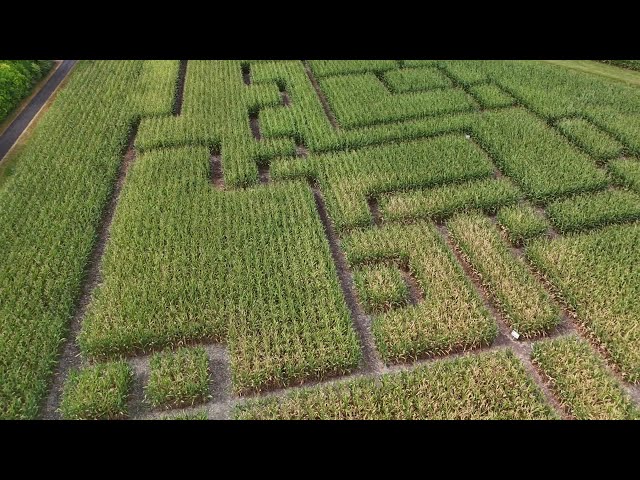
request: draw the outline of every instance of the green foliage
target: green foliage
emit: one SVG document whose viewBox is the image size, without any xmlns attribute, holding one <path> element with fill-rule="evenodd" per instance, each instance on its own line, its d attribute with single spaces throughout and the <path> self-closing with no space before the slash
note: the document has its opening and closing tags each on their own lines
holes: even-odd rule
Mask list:
<svg viewBox="0 0 640 480">
<path fill-rule="evenodd" d="M 297 182 L 242 190 L 216 191 L 209 182 L 209 151 L 204 147 L 185 147 L 152 151 L 139 156 L 131 170 L 110 231 L 110 240 L 103 259 L 103 283 L 97 288 L 78 339 L 83 353 L 92 356 L 108 356 L 206 338 L 228 342 L 233 383 L 237 392 L 255 391 L 275 386 L 284 386 L 307 378 L 348 372 L 358 364 L 360 351 L 313 198 L 306 184 Z"/>
<path fill-rule="evenodd" d="M 490 214 L 495 212 L 499 207 L 517 202 L 523 194 L 508 180 L 488 178 L 490 179 L 474 180 L 459 184 L 449 184 L 427 190 L 419 190 L 383 195 L 380 199 L 380 206 L 384 219 L 389 221 L 404 220 L 413 220 L 419 218 L 431 218 L 437 221 L 447 218 L 457 212 L 473 209 L 480 209 Z"/>
<path fill-rule="evenodd" d="M 60 407 L 60 411 L 65 419 L 79 420 L 84 419 L 111 419 L 127 417 L 127 399 L 132 381 L 132 372 L 130 366 L 123 361 L 99 364 L 80 370 L 71 370 L 66 381 Z"/>
<path fill-rule="evenodd" d="M 469 87 L 470 93 L 475 97 L 484 108 L 495 108 L 511 106 L 515 103 L 515 99 L 510 95 L 503 91 L 498 85 L 492 83 L 490 84 L 481 84 Z"/>
<path fill-rule="evenodd" d="M 189 61 L 181 114 L 173 117 L 178 61 L 81 61 L 15 162 L 14 172 L 0 187 L 0 418 L 35 418 L 80 292 L 84 272 L 131 128 L 141 118 L 136 144 L 138 158 L 130 171 L 114 219 L 102 265 L 102 281 L 91 302 L 79 340 L 84 356 L 106 358 L 204 339 L 228 343 L 235 392 L 244 393 L 350 372 L 362 357 L 313 198 L 303 178 L 317 180 L 332 220 L 341 233 L 372 226 L 367 198 L 378 197 L 385 219 L 444 219 L 457 212 L 479 207 L 488 213 L 521 199 L 556 208 L 570 230 L 637 218 L 629 193 L 578 195 L 605 190 L 611 179 L 593 161 L 610 158 L 617 152 L 640 154 L 640 99 L 635 88 L 544 63 L 513 61 L 310 61 L 339 129 L 332 126 L 302 61 Z M 374 321 L 374 337 L 387 363 L 489 344 L 497 333 L 496 327 L 435 229 L 425 224 L 388 226 L 373 232 L 353 232 L 341 242 L 354 266 L 403 259 L 426 294 L 424 302 L 379 314 Z M 622 228 L 615 235 L 536 243 L 531 254 L 631 380 L 638 377 L 637 302 L 637 237 Z M 521 278 L 495 240 L 494 228 L 483 245 L 469 239 L 469 245 L 487 255 L 477 261 L 496 274 L 505 267 L 504 278 Z M 502 211 L 500 220 L 518 240 L 543 232 L 541 219 L 516 208 Z M 610 160 L 607 168 L 616 182 L 638 191 L 637 158 Z M 211 189 L 209 155 L 213 149 L 221 153 L 225 191 Z M 257 186 L 259 166 L 269 165 L 275 185 Z M 253 138 L 248 116 L 258 117 L 261 139 Z M 309 158 L 295 158 L 297 143 L 306 146 Z M 22 76 L 33 67 L 20 60 L 16 69 Z M 491 180 L 496 165 L 509 180 Z M 487 108 L 506 107 L 496 111 L 479 111 L 473 97 Z M 250 69 L 251 86 L 241 81 L 245 67 Z M 544 302 L 533 295 L 534 312 Z M 535 290 L 524 280 L 525 297 Z M 517 312 L 524 307 L 507 295 Z M 490 285 L 503 285 L 488 274 Z M 281 91 L 291 100 L 285 107 Z"/>
<path fill-rule="evenodd" d="M 521 363 L 509 349 L 502 351 L 434 362 L 410 372 L 383 375 L 378 385 L 374 379 L 360 379 L 325 387 L 296 391 L 283 398 L 252 400 L 235 408 L 234 416 L 239 419 L 354 419 L 360 420 L 383 419 L 555 419 L 555 414 L 545 402 L 542 393 L 528 376 Z"/>
<path fill-rule="evenodd" d="M 549 331 L 559 324 L 560 320 L 559 310 L 542 287 L 529 272 L 522 262 L 513 256 L 500 237 L 497 230 L 488 219 L 476 214 L 462 214 L 456 216 L 447 222 L 453 237 L 496 300 L 510 325 L 514 329 L 523 337 L 532 337 Z"/>
<path fill-rule="evenodd" d="M 609 224 L 625 222 L 640 219 L 640 195 L 633 192 L 622 190 L 608 190 L 600 193 L 578 195 L 567 199 L 557 201 L 548 205 L 547 212 L 552 223 L 563 233 L 573 232 L 598 227 Z"/>
<path fill-rule="evenodd" d="M 314 156 L 308 159 L 313 163 L 320 184 L 323 188 L 329 211 L 338 230 L 359 226 L 367 226 L 372 222 L 366 199 L 370 196 L 386 192 L 420 187 L 425 188 L 451 182 L 483 178 L 490 176 L 493 172 L 494 168 L 486 154 L 474 144 L 459 135 L 445 135 L 430 139 L 373 147 L 364 148 L 359 150 Z"/>
<path fill-rule="evenodd" d="M 487 113 L 474 128 L 481 142 L 489 151 L 503 173 L 511 178 L 535 201 L 547 201 L 556 197 L 572 193 L 603 188 L 607 182 L 605 174 L 597 169 L 589 157 L 580 152 L 563 137 L 531 114 L 521 109 L 507 110 Z"/>
<path fill-rule="evenodd" d="M 390 70 L 394 69 L 398 67 L 397 61 L 391 60 L 313 60 L 309 62 L 314 74 L 320 77 L 334 75 L 340 75 Z"/>
<path fill-rule="evenodd" d="M 505 229 L 510 242 L 518 246 L 530 239 L 543 234 L 548 230 L 549 224 L 545 216 L 529 205 L 516 205 L 504 207 L 497 213 L 497 220 L 501 226 Z"/>
<path fill-rule="evenodd" d="M 350 263 L 355 266 L 364 263 L 372 263 L 393 259 L 405 263 L 425 295 L 425 300 L 412 307 L 393 310 L 374 317 L 372 327 L 377 347 L 386 363 L 405 361 L 430 355 L 442 355 L 461 349 L 469 349 L 483 345 L 489 345 L 497 335 L 497 327 L 482 304 L 470 283 L 433 226 L 425 222 L 411 225 L 390 225 L 365 231 L 356 231 L 341 242 Z"/>
<path fill-rule="evenodd" d="M 552 384 L 555 391 L 571 414 L 578 419 L 598 419 L 602 420 L 619 419 L 640 419 L 640 413 L 634 406 L 632 401 L 619 383 L 609 372 L 604 363 L 586 342 L 574 336 L 539 342 L 533 345 L 532 358 Z"/>
<path fill-rule="evenodd" d="M 461 112 L 473 111 L 473 105 L 465 93 L 458 89 L 439 89 L 421 92 L 394 94 L 390 93 L 382 82 L 372 72 L 367 74 L 349 75 L 321 78 L 320 85 L 340 126 L 347 129 L 381 123 L 395 122 L 403 120 Z"/>
<path fill-rule="evenodd" d="M 609 169 L 618 182 L 640 194 L 640 161 L 633 159 L 620 159 L 609 162 Z"/>
<path fill-rule="evenodd" d="M 6 118 L 30 92 L 33 87 L 40 79 L 46 75 L 53 65 L 53 61 L 43 60 L 0 60 L 0 123 Z"/>
<path fill-rule="evenodd" d="M 55 101 L 39 121 L 37 127 L 16 162 L 14 173 L 0 188 L 0 379 L 0 418 L 34 418 L 46 390 L 48 377 L 56 362 L 56 357 L 81 290 L 83 275 L 96 235 L 102 212 L 112 190 L 129 132 L 137 114 L 135 109 L 142 86 L 139 77 L 144 61 L 92 61 L 79 63 L 74 69 L 65 88 L 58 93 Z"/>
<path fill-rule="evenodd" d="M 637 267 L 640 262 L 640 224 L 636 223 L 631 225 L 611 226 L 585 234 L 574 235 L 552 241 L 535 239 L 525 252 L 535 265 L 548 276 L 549 280 L 558 288 L 564 298 L 576 312 L 578 320 L 595 336 L 611 357 L 628 381 L 637 383 L 640 379 L 640 304 L 637 300 L 640 296 L 640 271 Z"/>
<path fill-rule="evenodd" d="M 145 393 L 146 398 L 153 407 L 162 406 L 169 408 L 174 407 L 189 406 L 205 401 L 209 398 L 209 374 L 208 357 L 204 348 L 199 347 L 193 348 L 180 348 L 174 352 L 170 351 L 154 354 L 150 360 L 150 374 Z"/>
<path fill-rule="evenodd" d="M 379 265 L 364 265 L 354 271 L 354 281 L 359 298 L 367 313 L 378 313 L 383 312 L 406 305 L 409 297 L 409 290 L 397 266 L 393 265 L 377 264 Z"/>
<path fill-rule="evenodd" d="M 394 93 L 403 93 L 431 89 L 452 87 L 452 82 L 441 71 L 435 68 L 407 68 L 399 70 L 393 70 L 388 72 L 383 76 L 386 83 Z"/>
<path fill-rule="evenodd" d="M 589 121 L 579 118 L 569 118 L 556 123 L 559 130 L 576 143 L 588 153 L 597 159 L 604 160 L 616 157 L 621 154 L 623 147 L 619 142 L 606 133 L 597 128 Z"/>
</svg>

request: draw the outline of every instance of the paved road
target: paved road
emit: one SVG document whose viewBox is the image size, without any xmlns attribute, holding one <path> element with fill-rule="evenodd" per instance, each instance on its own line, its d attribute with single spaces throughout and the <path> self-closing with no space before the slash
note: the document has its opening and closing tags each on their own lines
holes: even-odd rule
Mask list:
<svg viewBox="0 0 640 480">
<path fill-rule="evenodd" d="M 53 93 L 57 87 L 68 74 L 71 69 L 78 60 L 64 60 L 40 91 L 36 94 L 32 100 L 16 118 L 0 137 L 0 160 L 2 160 L 41 108 Z"/>
</svg>

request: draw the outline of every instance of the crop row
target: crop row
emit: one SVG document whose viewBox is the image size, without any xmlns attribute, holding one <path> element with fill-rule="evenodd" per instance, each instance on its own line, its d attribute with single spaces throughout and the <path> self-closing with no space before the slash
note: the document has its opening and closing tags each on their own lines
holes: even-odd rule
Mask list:
<svg viewBox="0 0 640 480">
<path fill-rule="evenodd" d="M 65 384 L 59 411 L 64 419 L 107 419 L 124 418 L 128 416 L 128 402 L 132 392 L 133 378 L 133 370 L 127 362 L 122 360 L 96 364 L 80 369 L 71 370 Z M 183 347 L 173 351 L 165 351 L 154 354 L 149 360 L 149 377 L 144 388 L 144 401 L 150 407 L 160 407 L 167 408 L 191 406 L 209 399 L 209 387 L 210 377 L 208 356 L 203 347 Z"/>
<path fill-rule="evenodd" d="M 612 82 L 605 78 L 559 67 L 555 65 L 532 61 L 483 61 L 475 63 L 474 68 L 480 71 L 483 78 L 495 82 L 529 109 L 548 120 L 553 121 L 568 117 L 580 117 L 589 120 L 592 125 L 602 131 L 608 133 L 633 153 L 640 154 L 640 98 L 635 87 Z M 445 62 L 444 68 L 451 74 L 458 68 L 468 69 L 468 62 Z M 594 135 L 590 133 L 583 127 L 575 127 L 575 131 L 581 130 L 585 141 L 589 142 Z"/>
<path fill-rule="evenodd" d="M 616 181 L 628 187 L 638 193 L 640 193 L 640 161 L 633 159 L 620 159 L 609 162 L 609 168 Z"/>
<path fill-rule="evenodd" d="M 509 348 L 455 359 L 439 360 L 411 371 L 383 375 L 378 379 L 358 379 L 334 385 L 303 389 L 284 396 L 251 400 L 234 408 L 234 416 L 238 419 L 348 419 L 353 420 L 388 419 L 553 419 L 557 417 L 520 362 Z M 603 362 L 585 341 L 572 336 L 533 343 L 532 358 L 547 379 L 567 412 L 576 419 L 639 419 L 640 413 L 617 379 L 611 375 Z"/>
<path fill-rule="evenodd" d="M 561 233 L 568 233 L 598 227 L 609 224 L 627 222 L 640 219 L 640 195 L 633 192 L 622 190 L 609 190 L 592 194 L 582 194 L 548 204 L 547 213 L 551 221 Z"/>
<path fill-rule="evenodd" d="M 445 85 L 448 76 L 464 86 L 486 108 L 504 107 L 514 104 L 514 98 L 551 119 L 580 115 L 590 120 L 565 120 L 559 126 L 569 137 L 596 156 L 611 156 L 616 141 L 632 149 L 637 116 L 628 111 L 613 112 L 616 102 L 627 99 L 628 94 L 616 86 L 605 89 L 600 85 L 583 79 L 576 81 L 573 74 L 556 67 L 529 62 L 401 62 L 406 68 L 398 69 L 398 63 L 390 61 L 310 61 L 311 68 L 319 78 L 320 85 L 342 130 L 332 128 L 302 63 L 298 61 L 226 61 L 222 62 L 189 62 L 186 79 L 183 111 L 180 117 L 160 117 L 143 120 L 137 142 L 139 149 L 196 144 L 221 147 L 225 182 L 231 186 L 251 185 L 257 182 L 257 164 L 269 163 L 274 157 L 295 155 L 295 142 L 302 143 L 315 153 L 366 146 L 392 141 L 404 141 L 439 133 L 465 130 L 477 132 L 488 148 L 492 147 L 500 158 L 509 156 L 499 150 L 514 148 L 518 160 L 504 159 L 505 164 L 517 163 L 520 168 L 512 168 L 522 183 L 530 186 L 523 190 L 538 199 L 601 187 L 603 181 L 591 170 L 569 183 L 566 192 L 558 185 L 569 179 L 556 175 L 585 163 L 574 158 L 580 154 L 542 122 L 520 143 L 520 130 L 527 131 L 537 120 L 531 116 L 522 127 L 506 128 L 495 123 L 495 116 L 448 115 L 474 111 L 468 95 L 460 89 L 438 88 L 427 91 L 392 94 L 387 87 L 401 91 Z M 558 84 L 562 81 L 571 81 L 593 96 L 602 94 L 607 114 L 595 118 L 586 102 L 575 98 L 575 93 Z M 581 108 L 557 109 L 551 113 L 539 109 L 534 97 L 526 89 L 531 76 L 537 97 L 549 98 L 548 105 L 578 105 Z M 257 112 L 263 137 L 259 142 L 252 138 L 248 115 Z M 509 124 L 517 124 L 526 113 L 503 112 Z M 250 67 L 252 83 L 249 87 L 242 82 L 242 64 Z M 537 88 L 551 71 L 552 87 L 549 92 Z M 286 90 L 291 101 L 288 107 L 282 106 L 279 90 Z M 534 169 L 546 171 L 552 165 L 556 166 L 547 179 Z M 627 122 L 623 133 L 610 125 Z M 536 138 L 541 139 L 539 149 L 534 143 Z"/>
<path fill-rule="evenodd" d="M 606 175 L 596 167 L 595 163 L 586 155 L 571 145 L 566 138 L 553 130 L 545 123 L 526 111 L 519 109 L 511 109 L 503 111 L 489 112 L 472 128 L 482 145 L 489 151 L 503 173 L 513 179 L 532 200 L 542 202 L 571 193 L 601 189 L 607 185 Z"/>
<path fill-rule="evenodd" d="M 524 204 L 504 207 L 497 213 L 497 221 L 505 231 L 510 242 L 517 246 L 521 245 L 528 240 L 546 233 L 549 228 L 549 223 L 544 214 L 538 211 L 530 205 Z"/>
<path fill-rule="evenodd" d="M 279 89 L 275 83 L 269 83 L 247 86 L 242 82 L 242 61 L 190 61 L 187 67 L 181 116 L 162 116 L 145 119 L 141 122 L 135 146 L 141 151 L 164 147 L 191 145 L 201 145 L 220 150 L 225 183 L 231 186 L 248 186 L 256 183 L 258 176 L 258 164 L 274 156 L 295 154 L 295 144 L 292 139 L 269 139 L 259 142 L 253 137 L 250 125 L 250 114 L 258 112 L 263 108 L 279 105 L 281 101 Z"/>
<path fill-rule="evenodd" d="M 534 343 L 533 347 L 532 358 L 549 380 L 561 401 L 576 419 L 640 419 L 640 413 L 620 384 L 609 372 L 603 360 L 595 353 L 587 342 L 575 336 L 570 336 L 551 340 Z"/>
<path fill-rule="evenodd" d="M 329 211 L 333 221 L 340 230 L 352 227 L 369 225 L 372 221 L 367 202 L 369 196 L 391 191 L 415 188 L 425 188 L 442 184 L 489 177 L 495 170 L 490 160 L 483 151 L 474 144 L 459 135 L 445 135 L 430 139 L 365 148 L 354 151 L 310 156 L 306 163 L 306 175 L 316 177 L 323 188 Z M 280 178 L 282 174 L 278 172 L 275 178 Z"/>
<path fill-rule="evenodd" d="M 517 202 L 522 196 L 521 192 L 509 180 L 488 178 L 489 179 L 474 180 L 459 184 L 449 184 L 425 190 L 416 190 L 405 192 L 382 195 L 379 202 L 384 220 L 394 221 L 403 220 L 412 220 L 420 218 L 430 218 L 436 221 L 442 220 L 457 212 L 472 209 L 479 209 L 490 214 L 495 213 L 499 207 Z"/>
<path fill-rule="evenodd" d="M 333 75 L 340 75 L 372 72 L 392 70 L 397 69 L 399 63 L 394 60 L 313 60 L 309 62 L 315 75 L 321 77 Z"/>
<path fill-rule="evenodd" d="M 95 239 L 102 212 L 112 188 L 131 126 L 143 111 L 139 109 L 149 95 L 147 83 L 162 85 L 170 84 L 171 68 L 154 68 L 154 62 L 124 61 L 88 61 L 77 64 L 65 89 L 61 90 L 52 106 L 44 115 L 20 156 L 13 174 L 0 189 L 0 379 L 0 418 L 30 418 L 35 416 L 47 386 L 47 379 L 55 364 L 58 348 L 66 334 L 66 326 L 79 296 L 83 273 Z M 169 105 L 173 92 L 157 88 L 153 94 L 160 97 L 151 109 L 159 112 Z"/>
</svg>

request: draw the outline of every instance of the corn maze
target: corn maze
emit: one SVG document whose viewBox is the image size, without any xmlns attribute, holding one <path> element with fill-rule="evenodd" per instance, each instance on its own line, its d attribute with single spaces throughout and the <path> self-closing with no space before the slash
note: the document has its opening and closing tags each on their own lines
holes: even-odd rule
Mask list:
<svg viewBox="0 0 640 480">
<path fill-rule="evenodd" d="M 637 88 L 538 61 L 144 61 L 81 61 L 21 153 L 15 172 L 0 188 L 0 418 L 91 419 L 97 418 L 324 419 L 640 419 L 640 98 Z"/>
</svg>

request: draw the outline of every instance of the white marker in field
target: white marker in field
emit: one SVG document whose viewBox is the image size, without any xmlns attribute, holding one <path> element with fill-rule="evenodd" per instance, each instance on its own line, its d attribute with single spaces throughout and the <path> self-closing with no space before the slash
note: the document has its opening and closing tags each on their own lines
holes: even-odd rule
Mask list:
<svg viewBox="0 0 640 480">
<path fill-rule="evenodd" d="M 513 330 L 512 329 L 511 336 L 516 340 L 518 340 L 520 336 L 520 335 L 517 331 Z"/>
<path fill-rule="evenodd" d="M 469 134 L 466 134 L 465 137 L 468 141 L 471 137 Z"/>
</svg>

